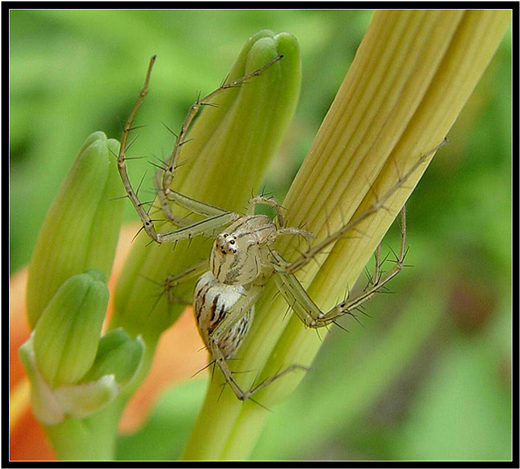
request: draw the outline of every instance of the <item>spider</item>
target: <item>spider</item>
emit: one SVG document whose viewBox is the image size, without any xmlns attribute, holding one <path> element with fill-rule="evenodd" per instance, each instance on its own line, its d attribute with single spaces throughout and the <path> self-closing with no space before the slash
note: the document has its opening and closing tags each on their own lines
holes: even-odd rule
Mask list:
<svg viewBox="0 0 520 469">
<path fill-rule="evenodd" d="M 295 275 L 321 251 L 351 231 L 362 221 L 382 208 L 384 204 L 420 165 L 445 142 L 421 157 L 399 180 L 393 187 L 365 211 L 312 247 L 310 241 L 314 235 L 300 228 L 286 227 L 281 206 L 274 198 L 258 195 L 249 200 L 246 215 L 227 211 L 179 193 L 170 188 L 181 148 L 184 143 L 191 123 L 201 107 L 211 104 L 213 98 L 228 89 L 239 86 L 259 75 L 283 57 L 277 56 L 260 68 L 240 78 L 224 83 L 215 90 L 195 102 L 189 109 L 170 156 L 153 179 L 163 215 L 177 228 L 163 233 L 157 232 L 153 222 L 137 195 L 128 176 L 125 158 L 128 138 L 135 116 L 147 93 L 152 69 L 157 56 L 153 56 L 149 64 L 144 85 L 124 127 L 118 159 L 118 169 L 127 194 L 139 216 L 146 234 L 157 244 L 171 243 L 197 236 L 214 237 L 209 263 L 205 261 L 167 279 L 165 285 L 177 283 L 200 275 L 195 287 L 193 303 L 195 317 L 201 338 L 237 398 L 243 401 L 289 372 L 307 367 L 295 364 L 271 377 L 249 390 L 243 390 L 236 381 L 227 361 L 235 357 L 252 324 L 255 306 L 268 280 L 273 277 L 277 287 L 292 309 L 308 328 L 318 328 L 330 325 L 343 315 L 350 314 L 373 296 L 403 269 L 406 250 L 406 214 L 404 208 L 401 212 L 401 242 L 394 267 L 383 275 L 380 248 L 376 250 L 375 272 L 364 291 L 356 298 L 344 300 L 328 311 L 322 311 L 313 301 Z M 300 236 L 307 240 L 309 248 L 292 262 L 286 261 L 272 245 L 279 236 Z M 202 220 L 194 223 L 174 215 L 172 208 L 173 203 L 202 216 Z M 260 204 L 271 205 L 275 214 L 273 219 L 265 215 L 255 215 L 255 207 Z"/>
</svg>

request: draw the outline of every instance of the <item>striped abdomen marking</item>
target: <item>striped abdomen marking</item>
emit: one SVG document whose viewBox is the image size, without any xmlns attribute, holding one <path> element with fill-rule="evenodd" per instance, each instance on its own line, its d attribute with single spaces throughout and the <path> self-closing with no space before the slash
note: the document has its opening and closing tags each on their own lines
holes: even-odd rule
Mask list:
<svg viewBox="0 0 520 469">
<path fill-rule="evenodd" d="M 234 307 L 240 299 L 247 295 L 246 289 L 240 285 L 226 285 L 217 280 L 211 272 L 206 272 L 198 281 L 195 288 L 194 303 L 194 311 L 199 331 L 205 345 L 210 349 L 209 342 L 209 337 L 218 325 Z M 223 354 L 226 359 L 232 358 L 240 346 L 250 327 L 253 317 L 253 309 L 251 308 L 244 315 L 236 311 L 241 317 L 225 335 L 219 340 L 218 345 Z"/>
</svg>

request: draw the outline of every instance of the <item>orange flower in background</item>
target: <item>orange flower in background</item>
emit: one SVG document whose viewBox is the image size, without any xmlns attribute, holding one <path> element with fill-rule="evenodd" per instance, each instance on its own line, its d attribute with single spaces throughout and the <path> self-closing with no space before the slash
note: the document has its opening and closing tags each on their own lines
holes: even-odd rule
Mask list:
<svg viewBox="0 0 520 469">
<path fill-rule="evenodd" d="M 27 460 L 56 460 L 55 454 L 40 425 L 31 412 L 29 383 L 22 364 L 18 356 L 18 348 L 28 339 L 30 332 L 26 318 L 25 299 L 27 276 L 27 267 L 12 276 L 10 280 L 10 348 L 9 359 L 10 425 L 9 429 L 10 443 L 9 459 L 14 461 Z M 175 383 L 188 379 L 207 364 L 207 355 L 202 351 L 203 345 L 199 337 L 192 315 L 191 308 L 188 308 L 171 328 L 163 334 L 156 351 L 153 364 L 147 377 L 143 384 L 130 400 L 121 419 L 119 429 L 121 433 L 129 433 L 137 430 L 144 422 L 154 404 L 163 391 Z M 108 289 L 112 292 L 130 249 L 132 240 L 139 227 L 135 225 L 130 225 L 123 228 L 121 232 L 112 273 Z M 112 311 L 112 301 L 109 301 L 108 318 Z"/>
</svg>

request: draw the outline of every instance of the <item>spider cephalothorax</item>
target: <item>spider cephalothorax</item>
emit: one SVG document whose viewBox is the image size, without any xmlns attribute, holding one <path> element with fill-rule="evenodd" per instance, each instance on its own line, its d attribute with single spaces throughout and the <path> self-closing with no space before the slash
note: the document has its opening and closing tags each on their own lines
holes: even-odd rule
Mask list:
<svg viewBox="0 0 520 469">
<path fill-rule="evenodd" d="M 273 268 L 268 259 L 269 251 L 269 246 L 277 237 L 277 228 L 268 216 L 260 215 L 249 215 L 241 217 L 230 225 L 225 232 L 218 235 L 215 239 L 210 257 L 210 268 L 216 278 L 223 283 L 229 285 L 244 285 L 256 281 L 262 282 L 262 278 L 269 276 Z"/>
</svg>

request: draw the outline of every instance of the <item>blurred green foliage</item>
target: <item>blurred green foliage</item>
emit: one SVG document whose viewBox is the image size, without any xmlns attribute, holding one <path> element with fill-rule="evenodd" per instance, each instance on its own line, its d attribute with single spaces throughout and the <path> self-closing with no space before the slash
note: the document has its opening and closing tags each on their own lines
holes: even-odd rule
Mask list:
<svg viewBox="0 0 520 469">
<path fill-rule="evenodd" d="M 409 268 L 390 285 L 394 295 L 379 295 L 365 308 L 370 317 L 359 317 L 363 327 L 348 318 L 344 323 L 350 334 L 335 328 L 329 336 L 311 371 L 291 399 L 275 409 L 252 457 L 259 459 L 507 459 L 511 458 L 511 266 L 511 34 L 510 30 L 450 134 L 450 143 L 439 152 L 408 204 Z M 141 87 L 150 55 L 159 54 L 149 94 L 136 122 L 145 125 L 131 151 L 145 158 L 132 161 L 131 176 L 137 182 L 148 169 L 142 191 L 148 191 L 152 172 L 148 162 L 154 156 L 163 157 L 172 147 L 172 137 L 161 122 L 176 130 L 198 91 L 208 92 L 220 83 L 246 39 L 261 28 L 290 32 L 300 40 L 303 63 L 302 95 L 296 116 L 265 183 L 265 189 L 282 199 L 346 72 L 370 20 L 371 11 L 255 10 L 213 11 L 19 10 L 10 12 L 10 150 L 10 257 L 12 271 L 28 263 L 46 212 L 85 137 L 98 129 L 119 140 L 123 123 Z M 138 434 L 121 437 L 118 454 L 121 459 L 177 458 L 202 398 L 204 381 L 195 380 L 164 395 L 149 422 Z M 390 233 L 388 244 L 396 247 L 399 233 Z"/>
</svg>

